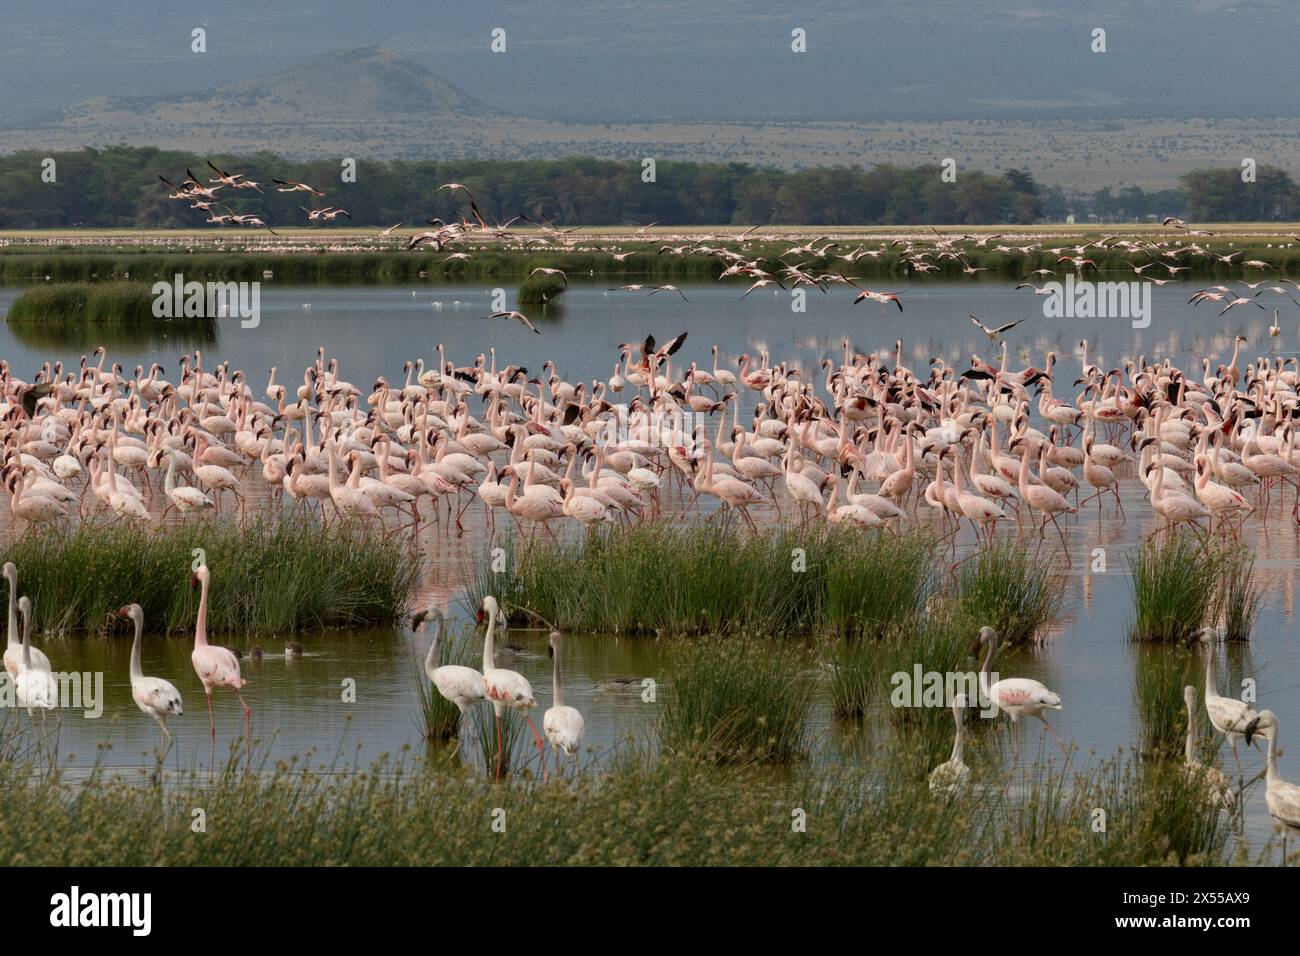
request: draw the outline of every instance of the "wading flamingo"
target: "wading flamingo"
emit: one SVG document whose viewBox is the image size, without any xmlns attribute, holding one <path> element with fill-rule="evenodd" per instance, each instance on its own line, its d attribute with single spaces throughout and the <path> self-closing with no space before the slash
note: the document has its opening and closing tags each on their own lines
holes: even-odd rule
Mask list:
<svg viewBox="0 0 1300 956">
<path fill-rule="evenodd" d="M 1266 804 L 1269 812 L 1283 836 L 1282 865 L 1286 866 L 1288 837 L 1291 832 L 1300 832 L 1300 786 L 1283 780 L 1277 765 L 1278 752 L 1276 742 L 1279 730 L 1278 719 L 1273 712 L 1267 710 L 1260 713 L 1245 736 L 1249 745 L 1255 733 L 1264 736 L 1268 742 L 1266 780 Z"/>
<path fill-rule="evenodd" d="M 234 690 L 245 712 L 246 726 L 246 740 L 251 744 L 251 711 L 239 690 L 248 682 L 241 676 L 238 658 L 227 648 L 208 644 L 206 630 L 210 575 L 209 570 L 205 564 L 195 571 L 191 579 L 191 587 L 201 587 L 200 602 L 196 619 L 194 645 L 191 657 L 193 666 L 203 686 L 207 698 L 210 720 L 210 731 L 214 749 L 216 735 L 212 704 L 212 688 L 217 687 L 229 687 Z"/>
<path fill-rule="evenodd" d="M 1064 743 L 1042 714 L 1045 709 L 1062 710 L 1061 697 L 1037 681 L 1025 678 L 1004 678 L 989 686 L 991 674 L 991 663 L 1000 637 L 993 628 L 985 626 L 980 629 L 977 643 L 972 649 L 977 655 L 982 647 L 986 652 L 979 678 L 981 690 L 997 709 L 1006 712 L 1011 718 L 1014 730 L 1013 745 L 1013 763 L 1018 760 L 1019 744 L 1019 718 L 1024 717 L 1037 717 L 1056 740 L 1067 760 L 1069 755 Z"/>
<path fill-rule="evenodd" d="M 929 790 L 933 793 L 958 794 L 970 784 L 970 769 L 964 762 L 964 726 L 963 711 L 967 704 L 965 695 L 959 694 L 954 696 L 952 707 L 956 728 L 953 749 L 949 760 L 937 766 L 929 775 Z"/>
<path fill-rule="evenodd" d="M 470 706 L 485 698 L 483 676 L 478 670 L 462 665 L 438 665 L 439 651 L 445 631 L 445 617 L 442 611 L 431 605 L 427 610 L 417 613 L 412 621 L 413 630 L 419 631 L 424 629 L 426 619 L 433 618 L 436 622 L 436 629 L 424 662 L 425 673 L 443 698 L 455 705 L 463 717 L 468 716 Z"/>
<path fill-rule="evenodd" d="M 493 703 L 497 727 L 497 759 L 496 780 L 500 779 L 503 755 L 502 744 L 501 718 L 506 708 L 514 709 L 522 713 L 534 735 L 543 766 L 545 767 L 544 747 L 542 740 L 527 711 L 537 706 L 530 684 L 521 674 L 511 670 L 499 669 L 495 667 L 494 638 L 500 609 L 495 598 L 489 595 L 483 599 L 483 609 L 488 617 L 483 654 L 483 684 L 485 696 Z"/>
<path fill-rule="evenodd" d="M 1198 782 L 1204 787 L 1207 800 L 1210 804 L 1231 812 L 1235 805 L 1235 797 L 1226 776 L 1219 769 L 1207 764 L 1203 764 L 1196 759 L 1196 744 L 1195 740 L 1197 731 L 1196 710 L 1197 693 L 1195 686 L 1189 685 L 1184 687 L 1184 696 L 1187 710 L 1188 726 L 1185 744 L 1185 760 L 1183 771 L 1185 778 L 1195 786 Z"/>
<path fill-rule="evenodd" d="M 174 685 L 162 678 L 143 676 L 141 664 L 141 641 L 144 617 L 140 604 L 132 604 L 118 609 L 117 617 L 121 619 L 129 618 L 134 623 L 134 638 L 131 652 L 129 673 L 133 698 L 141 710 L 156 721 L 161 729 L 166 745 L 162 755 L 163 760 L 172 747 L 173 738 L 166 725 L 168 716 L 183 714 L 182 698 Z"/>
<path fill-rule="evenodd" d="M 51 666 L 48 657 L 37 648 L 24 649 L 19 630 L 17 614 L 18 600 L 16 592 L 18 571 L 13 562 L 6 562 L 3 567 L 3 575 L 8 583 L 8 621 L 7 644 L 3 657 L 5 669 L 11 679 L 16 681 L 24 669 L 24 656 L 29 653 L 33 667 L 50 672 Z"/>
<path fill-rule="evenodd" d="M 585 720 L 576 708 L 564 704 L 561 662 L 561 635 L 554 631 L 549 635 L 548 650 L 553 659 L 553 705 L 543 714 L 543 729 L 555 752 L 557 773 L 561 771 L 559 751 L 575 758 L 575 774 L 580 760 L 580 747 L 585 731 Z"/>
</svg>

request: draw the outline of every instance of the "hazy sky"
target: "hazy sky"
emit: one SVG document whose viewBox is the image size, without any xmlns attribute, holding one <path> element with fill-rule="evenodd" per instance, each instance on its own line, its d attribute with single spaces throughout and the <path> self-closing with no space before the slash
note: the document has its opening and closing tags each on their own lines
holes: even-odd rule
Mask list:
<svg viewBox="0 0 1300 956">
<path fill-rule="evenodd" d="M 0 52 L 0 121 L 33 116 L 96 95 L 158 95 L 199 90 L 283 67 L 329 50 L 372 44 L 394 48 L 495 107 L 521 114 L 575 120 L 802 118 L 879 118 L 1295 115 L 1300 6 L 1281 0 L 1161 0 L 1088 0 L 926 0 L 917 3 L 846 0 L 807 4 L 769 0 L 561 0 L 445 2 L 430 0 L 303 0 L 273 4 L 258 0 L 182 5 L 140 0 L 4 0 Z M 190 53 L 190 31 L 198 25 L 208 30 L 208 53 Z M 489 33 L 495 26 L 507 29 L 508 53 L 489 52 Z M 807 30 L 808 53 L 792 54 L 790 31 L 797 26 Z M 1106 29 L 1107 53 L 1090 52 L 1090 32 Z"/>
</svg>

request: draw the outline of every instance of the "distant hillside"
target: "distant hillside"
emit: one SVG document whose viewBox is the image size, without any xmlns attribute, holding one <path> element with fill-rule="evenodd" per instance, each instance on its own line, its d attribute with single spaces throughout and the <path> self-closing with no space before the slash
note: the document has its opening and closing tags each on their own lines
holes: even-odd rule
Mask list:
<svg viewBox="0 0 1300 956">
<path fill-rule="evenodd" d="M 91 134 L 112 129 L 128 139 L 136 131 L 212 127 L 259 128 L 306 125 L 339 128 L 354 124 L 364 126 L 450 115 L 485 117 L 501 114 L 435 74 L 391 50 L 378 47 L 363 47 L 329 53 L 278 72 L 222 85 L 209 93 L 141 98 L 97 97 L 65 108 L 52 125 Z"/>
</svg>

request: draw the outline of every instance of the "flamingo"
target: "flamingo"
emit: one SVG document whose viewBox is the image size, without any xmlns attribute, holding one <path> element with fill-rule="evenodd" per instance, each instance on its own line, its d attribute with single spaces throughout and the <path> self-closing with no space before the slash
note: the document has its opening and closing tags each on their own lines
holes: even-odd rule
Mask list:
<svg viewBox="0 0 1300 956">
<path fill-rule="evenodd" d="M 1185 744 L 1185 762 L 1182 769 L 1186 779 L 1194 785 L 1198 783 L 1204 787 L 1207 800 L 1211 805 L 1220 806 L 1230 813 L 1235 805 L 1235 799 L 1226 776 L 1218 769 L 1210 765 L 1200 763 L 1196 758 L 1196 702 L 1197 694 L 1195 686 L 1189 685 L 1184 687 L 1184 697 L 1187 709 L 1188 726 Z"/>
<path fill-rule="evenodd" d="M 1279 728 L 1278 719 L 1272 711 L 1265 710 L 1258 715 L 1246 735 L 1247 743 L 1257 733 L 1268 741 L 1266 779 L 1266 806 L 1277 827 L 1283 833 L 1282 862 L 1286 866 L 1288 835 L 1294 831 L 1300 831 L 1300 787 L 1282 779 L 1277 763 L 1278 750 L 1276 744 Z"/>
<path fill-rule="evenodd" d="M 7 644 L 4 654 L 4 663 L 5 669 L 11 679 L 16 681 L 25 668 L 25 661 L 29 656 L 33 667 L 47 671 L 52 670 L 48 657 L 37 648 L 24 648 L 19 632 L 17 615 L 18 599 L 16 593 L 18 572 L 16 566 L 11 562 L 6 562 L 3 567 L 3 575 L 8 583 L 8 621 Z"/>
<path fill-rule="evenodd" d="M 930 773 L 928 782 L 930 793 L 942 792 L 951 795 L 959 793 L 968 787 L 971 773 L 969 768 L 964 762 L 964 728 L 963 711 L 967 704 L 965 695 L 959 694 L 954 696 L 952 707 L 956 727 L 953 749 L 949 760 L 939 765 Z"/>
<path fill-rule="evenodd" d="M 183 716 L 182 698 L 174 685 L 162 678 L 144 676 L 141 667 L 141 640 L 144 617 L 141 605 L 132 603 L 117 610 L 117 617 L 121 619 L 129 618 L 134 623 L 134 638 L 131 652 L 129 673 L 133 698 L 141 710 L 158 723 L 167 744 L 161 758 L 165 759 L 173 744 L 173 737 L 165 724 L 170 715 Z"/>
<path fill-rule="evenodd" d="M 29 716 L 34 716 L 35 710 L 52 710 L 58 706 L 58 684 L 49 668 L 41 669 L 34 666 L 30 645 L 30 633 L 32 613 L 32 602 L 26 594 L 17 601 L 22 620 L 23 669 L 15 681 L 17 705 L 27 709 Z"/>
<path fill-rule="evenodd" d="M 483 609 L 489 617 L 484 641 L 482 678 L 485 697 L 493 702 L 497 728 L 497 757 L 496 780 L 500 780 L 503 754 L 502 743 L 501 718 L 506 708 L 514 709 L 522 713 L 534 735 L 544 768 L 545 760 L 542 739 L 527 711 L 537 706 L 530 684 L 522 675 L 512 670 L 498 669 L 495 665 L 494 638 L 499 612 L 498 601 L 489 594 L 483 601 Z"/>
<path fill-rule="evenodd" d="M 1190 634 L 1186 643 L 1189 648 L 1194 642 L 1199 643 L 1205 658 L 1206 667 L 1204 690 L 1206 711 L 1213 727 L 1227 737 L 1232 749 L 1240 780 L 1243 775 L 1237 747 L 1237 740 L 1247 739 L 1252 724 L 1260 715 L 1242 700 L 1218 696 L 1214 675 L 1213 644 L 1218 635 L 1214 628 L 1203 628 Z"/>
<path fill-rule="evenodd" d="M 468 716 L 470 705 L 484 699 L 484 687 L 483 676 L 478 670 L 462 665 L 438 665 L 439 651 L 445 630 L 445 615 L 434 605 L 426 610 L 416 614 L 412 621 L 413 630 L 422 630 L 427 619 L 431 617 L 436 620 L 436 629 L 424 662 L 425 673 L 443 698 L 455 705 L 463 716 Z"/>
<path fill-rule="evenodd" d="M 246 738 L 251 744 L 251 710 L 239 691 L 248 682 L 241 676 L 238 658 L 227 648 L 208 644 L 206 630 L 210 575 L 207 565 L 202 565 L 195 571 L 191 579 L 191 588 L 200 587 L 201 593 L 195 628 L 194 647 L 191 658 L 194 669 L 202 684 L 207 698 L 210 720 L 210 731 L 214 749 L 216 736 L 212 704 L 212 688 L 217 687 L 228 687 L 234 690 L 245 712 L 246 726 Z"/>
<path fill-rule="evenodd" d="M 998 710 L 1006 712 L 1010 716 L 1015 733 L 1013 740 L 1013 763 L 1018 760 L 1019 744 L 1019 718 L 1024 717 L 1034 717 L 1040 720 L 1056 740 L 1067 760 L 1069 755 L 1064 743 L 1044 717 L 1043 710 L 1062 710 L 1061 697 L 1038 681 L 1025 678 L 1003 678 L 989 686 L 992 660 L 1000 637 L 992 627 L 984 626 L 980 630 L 974 651 L 978 653 L 980 648 L 987 648 L 979 678 L 982 691 Z"/>
<path fill-rule="evenodd" d="M 553 705 L 543 714 L 543 729 L 555 752 L 557 773 L 561 770 L 559 751 L 575 758 L 575 774 L 580 760 L 580 747 L 585 731 L 585 720 L 576 708 L 564 704 L 561 663 L 561 634 L 552 630 L 549 637 L 548 650 L 553 660 Z"/>
</svg>

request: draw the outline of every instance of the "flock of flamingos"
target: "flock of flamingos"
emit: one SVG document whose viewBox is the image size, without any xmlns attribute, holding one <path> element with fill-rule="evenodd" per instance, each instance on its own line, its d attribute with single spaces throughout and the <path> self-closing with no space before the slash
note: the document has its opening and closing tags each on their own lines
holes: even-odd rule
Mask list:
<svg viewBox="0 0 1300 956">
<path fill-rule="evenodd" d="M 889 532 L 929 516 L 944 542 L 969 529 L 981 545 L 1011 522 L 1025 536 L 1065 538 L 1058 519 L 1085 509 L 1123 514 L 1121 487 L 1140 482 L 1159 526 L 1195 528 L 1198 535 L 1238 535 L 1245 522 L 1266 521 L 1273 504 L 1284 521 L 1286 489 L 1300 494 L 1300 375 L 1294 358 L 1246 357 L 1240 335 L 1228 363 L 1186 371 L 1170 360 L 1128 360 L 1119 369 L 1095 365 L 1084 340 L 1075 356 L 1047 353 L 1042 367 L 1013 367 L 1005 338 L 991 362 L 976 355 L 965 369 L 936 359 L 920 371 L 907 367 L 901 340 L 890 353 L 859 355 L 847 344 L 813 373 L 760 352 L 725 363 L 714 345 L 710 361 L 683 361 L 684 332 L 667 342 L 624 343 L 608 379 L 570 383 L 550 361 L 538 373 L 498 362 L 495 348 L 458 367 L 439 345 L 436 364 L 407 361 L 399 378 L 359 387 L 322 348 L 300 376 L 277 379 L 277 368 L 261 388 L 227 362 L 207 367 L 200 351 L 181 358 L 175 383 L 160 365 L 126 371 L 101 349 L 70 370 L 47 362 L 28 383 L 0 361 L 2 466 L 15 533 L 37 533 L 81 520 L 155 523 L 234 507 L 242 521 L 250 507 L 311 512 L 324 522 L 358 522 L 416 536 L 423 522 L 459 528 L 470 508 L 492 536 L 501 517 L 530 538 L 708 511 L 743 521 L 819 522 Z M 1300 788 L 1281 780 L 1276 762 L 1277 716 L 1215 693 L 1211 631 L 1193 635 L 1207 653 L 1206 712 L 1230 742 L 1268 740 L 1267 805 L 1279 825 L 1300 829 Z M 497 602 L 487 598 L 483 670 L 437 666 L 437 637 L 426 670 L 440 693 L 464 712 L 481 700 L 506 708 L 528 713 L 537 701 L 523 676 L 494 666 Z M 9 564 L 9 634 L 5 665 L 29 711 L 54 707 L 51 664 L 28 640 L 28 598 L 17 595 L 17 570 Z M 235 654 L 206 641 L 208 568 L 193 580 L 202 590 L 192 661 L 209 701 L 216 686 L 239 693 L 244 683 Z M 137 626 L 130 675 L 135 700 L 171 740 L 165 719 L 182 711 L 179 692 L 164 680 L 142 676 L 139 659 L 140 608 L 132 604 L 118 612 Z M 1060 708 L 1060 697 L 1037 682 L 1012 677 L 987 687 L 990 699 L 1014 721 Z M 558 635 L 552 635 L 556 701 L 542 723 L 556 753 L 578 754 L 583 717 L 561 700 Z M 947 791 L 966 782 L 959 703 L 953 758 L 936 769 L 931 785 Z M 1221 772 L 1197 762 L 1189 725 L 1187 765 L 1225 805 L 1233 797 Z M 987 628 L 979 634 L 988 674 L 998 635 Z M 981 327 L 993 344 L 1005 330 Z M 530 725 L 545 767 L 542 735 Z"/>
</svg>

